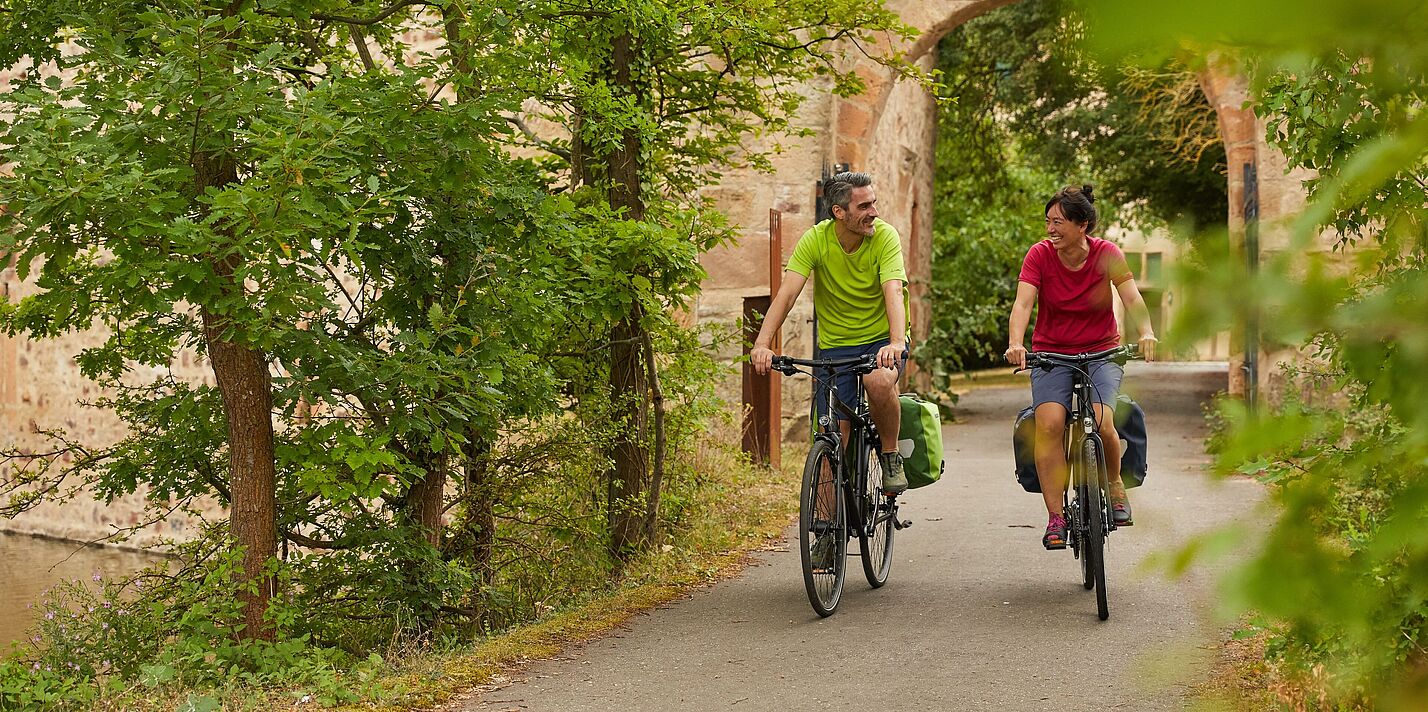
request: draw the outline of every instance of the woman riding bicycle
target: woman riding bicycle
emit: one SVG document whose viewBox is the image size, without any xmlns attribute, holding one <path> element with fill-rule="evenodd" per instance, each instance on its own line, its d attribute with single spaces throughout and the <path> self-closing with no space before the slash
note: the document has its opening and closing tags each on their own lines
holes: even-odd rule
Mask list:
<svg viewBox="0 0 1428 712">
<path fill-rule="evenodd" d="M 1113 311 L 1112 287 L 1119 294 L 1129 316 L 1138 329 L 1141 354 L 1148 361 L 1154 360 L 1156 340 L 1147 310 L 1121 250 L 1115 244 L 1092 236 L 1098 222 L 1090 185 L 1060 189 L 1045 205 L 1047 239 L 1031 247 L 1022 264 L 1015 301 L 1009 320 L 1009 346 L 1004 357 L 1019 369 L 1026 366 L 1025 332 L 1035 305 L 1039 314 L 1032 341 L 1033 351 L 1072 355 L 1101 351 L 1119 346 L 1119 330 Z M 1033 404 L 1035 408 L 1035 462 L 1049 519 L 1042 543 L 1048 549 L 1064 549 L 1067 543 L 1067 522 L 1062 508 L 1069 470 L 1063 445 L 1067 416 L 1071 410 L 1072 382 L 1070 366 L 1056 366 L 1049 370 L 1038 368 L 1031 370 Z M 1124 372 L 1119 364 L 1108 360 L 1091 363 L 1087 370 L 1097 398 L 1094 408 L 1105 452 L 1114 522 L 1119 527 L 1133 524 L 1130 505 L 1120 477 L 1121 445 L 1114 427 L 1114 405 Z"/>
</svg>

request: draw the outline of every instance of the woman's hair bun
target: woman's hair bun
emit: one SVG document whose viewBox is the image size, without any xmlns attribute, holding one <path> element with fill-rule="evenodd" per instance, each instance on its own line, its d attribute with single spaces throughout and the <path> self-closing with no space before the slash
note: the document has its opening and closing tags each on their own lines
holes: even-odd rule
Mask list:
<svg viewBox="0 0 1428 712">
<path fill-rule="evenodd" d="M 1084 184 L 1081 188 L 1081 193 L 1084 195 L 1088 202 L 1094 203 L 1093 188 L 1092 184 Z"/>
</svg>

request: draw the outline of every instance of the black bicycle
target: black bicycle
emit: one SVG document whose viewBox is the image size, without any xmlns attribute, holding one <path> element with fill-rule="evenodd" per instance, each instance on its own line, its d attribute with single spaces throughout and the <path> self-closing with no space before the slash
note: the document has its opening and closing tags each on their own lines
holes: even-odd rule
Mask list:
<svg viewBox="0 0 1428 712">
<path fill-rule="evenodd" d="M 1064 440 L 1069 471 L 1069 483 L 1063 499 L 1070 535 L 1070 548 L 1081 565 L 1083 588 L 1095 590 L 1099 620 L 1108 620 L 1109 610 L 1105 574 L 1105 548 L 1109 534 L 1117 529 L 1109 500 L 1108 475 L 1103 446 L 1093 404 L 1098 402 L 1088 369 L 1093 362 L 1112 361 L 1121 365 L 1138 357 L 1138 348 L 1132 344 L 1103 351 L 1073 356 L 1041 352 L 1027 353 L 1026 369 L 1039 367 L 1048 370 L 1058 365 L 1071 367 L 1073 374 L 1072 405 Z"/>
<path fill-rule="evenodd" d="M 878 434 L 865 400 L 860 377 L 853 405 L 838 400 L 833 386 L 836 376 L 852 372 L 861 377 L 877 368 L 874 355 L 842 359 L 799 359 L 783 356 L 773 357 L 772 368 L 786 375 L 807 374 L 815 380 L 815 398 L 826 398 L 828 407 L 818 419 L 818 427 L 805 463 L 800 496 L 799 538 L 803 576 L 810 603 L 821 617 L 833 615 L 840 601 L 845 578 L 848 540 L 856 534 L 866 580 L 875 589 L 885 584 L 891 571 L 894 531 L 911 525 L 898 519 L 896 495 L 883 495 Z M 850 442 L 845 446 L 833 412 L 843 414 L 850 421 Z"/>
</svg>

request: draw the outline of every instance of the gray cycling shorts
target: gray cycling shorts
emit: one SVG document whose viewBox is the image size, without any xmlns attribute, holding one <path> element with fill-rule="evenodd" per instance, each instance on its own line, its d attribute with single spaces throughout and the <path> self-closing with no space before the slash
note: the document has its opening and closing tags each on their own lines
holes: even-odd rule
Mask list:
<svg viewBox="0 0 1428 712">
<path fill-rule="evenodd" d="M 1031 375 L 1033 406 L 1039 406 L 1045 403 L 1060 403 L 1069 414 L 1072 409 L 1072 387 L 1073 367 L 1056 364 L 1049 371 L 1039 367 L 1031 369 Z M 1090 376 L 1095 401 L 1105 404 L 1113 408 L 1124 374 L 1123 367 L 1114 361 L 1104 360 L 1087 364 L 1086 368 Z"/>
</svg>

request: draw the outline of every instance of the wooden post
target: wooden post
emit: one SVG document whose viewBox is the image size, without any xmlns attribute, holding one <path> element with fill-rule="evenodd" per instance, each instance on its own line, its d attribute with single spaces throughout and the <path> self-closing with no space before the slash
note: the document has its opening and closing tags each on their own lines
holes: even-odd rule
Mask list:
<svg viewBox="0 0 1428 712">
<path fill-rule="evenodd" d="M 745 297 L 743 306 L 744 340 L 743 395 L 742 399 L 744 412 L 742 449 L 757 462 L 776 468 L 781 467 L 781 377 L 777 372 L 758 377 L 747 359 L 764 317 L 781 285 L 783 252 L 780 211 L 769 210 L 769 247 L 768 264 L 770 291 L 767 296 Z M 776 353 L 781 352 L 781 335 L 776 333 L 770 346 Z"/>
</svg>

